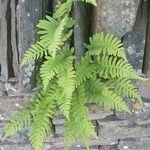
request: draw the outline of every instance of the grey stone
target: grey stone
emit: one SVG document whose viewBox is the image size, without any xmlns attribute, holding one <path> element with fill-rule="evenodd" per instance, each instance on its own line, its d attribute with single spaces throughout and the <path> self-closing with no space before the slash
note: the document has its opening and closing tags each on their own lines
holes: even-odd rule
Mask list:
<svg viewBox="0 0 150 150">
<path fill-rule="evenodd" d="M 78 63 L 83 55 L 84 55 L 85 51 L 84 42 L 85 44 L 88 40 L 88 38 L 90 34 L 91 29 L 90 31 L 91 20 L 90 17 L 91 19 L 91 14 L 92 10 L 90 5 L 88 4 L 86 4 L 82 2 L 74 2 L 74 16 L 75 20 L 74 31 L 74 44 L 75 50 L 76 60 Z"/>
<path fill-rule="evenodd" d="M 99 146 L 99 150 L 119 150 L 118 147 L 117 143 L 116 145 L 107 145 Z"/>
<path fill-rule="evenodd" d="M 146 41 L 147 23 L 147 1 L 141 1 L 138 11 L 135 24 L 134 25 L 132 31 L 124 35 L 123 40 L 124 45 L 127 52 L 127 55 L 130 62 L 138 72 L 140 74 L 142 73 L 143 61 L 144 57 L 145 45 Z"/>
<path fill-rule="evenodd" d="M 111 145 L 113 143 L 117 143 L 119 139 L 120 140 L 121 140 L 129 138 L 142 138 L 149 137 L 150 135 L 150 127 L 149 125 L 150 121 L 148 118 L 148 120 L 133 122 L 125 120 L 121 121 L 122 120 L 118 120 L 110 121 L 111 120 L 106 121 L 102 120 L 98 121 L 99 125 L 99 134 L 101 141 L 102 142 L 107 144 L 105 145 Z"/>
<path fill-rule="evenodd" d="M 18 61 L 19 61 L 17 47 L 17 38 L 16 31 L 17 33 L 16 28 L 17 24 L 16 23 L 17 19 L 16 21 L 17 17 L 16 19 L 16 0 L 12 0 L 10 1 L 11 17 L 11 44 L 13 57 L 12 55 L 13 58 L 12 59 L 13 73 L 15 77 L 18 77 L 19 70 L 19 66 Z"/>
<path fill-rule="evenodd" d="M 118 147 L 119 150 L 149 150 L 150 148 L 150 138 L 148 137 L 144 138 L 134 139 L 127 139 L 119 142 Z"/>
<path fill-rule="evenodd" d="M 7 41 L 7 22 L 6 17 L 7 19 L 6 12 L 7 12 L 8 0 L 3 1 L 1 0 L 0 1 L 0 56 L 3 56 L 0 59 L 0 81 L 3 81 L 4 82 L 8 80 L 8 68 L 7 53 L 8 44 Z"/>
<path fill-rule="evenodd" d="M 102 119 L 106 117 L 114 114 L 114 112 L 109 110 L 106 110 L 94 104 L 89 104 L 87 105 L 89 109 L 89 116 L 90 120 L 95 120 Z M 65 123 L 64 117 L 60 114 L 59 113 L 58 117 L 54 118 L 53 123 L 55 125 L 61 125 Z"/>
<path fill-rule="evenodd" d="M 97 1 L 99 7 L 95 8 L 95 13 L 93 17 L 96 17 L 93 19 L 95 19 L 94 23 L 93 28 L 95 32 L 100 31 L 102 31 L 114 34 L 116 36 L 121 37 L 119 38 L 123 37 L 124 34 L 132 30 L 132 28 L 135 22 L 136 15 L 140 0 L 119 0 L 100 0 L 102 1 Z"/>
<path fill-rule="evenodd" d="M 150 7 L 148 7 L 148 18 L 147 31 L 146 45 L 145 50 L 145 56 L 144 61 L 143 72 L 145 73 L 146 77 L 149 77 L 150 79 Z M 148 6 L 150 5 L 150 1 L 148 1 Z"/>
<path fill-rule="evenodd" d="M 26 94 L 25 96 L 25 94 L 20 96 L 18 95 L 17 97 L 13 96 L 15 97 L 0 97 L 0 114 L 1 118 L 0 116 L 0 121 L 7 121 L 11 118 L 9 117 L 12 116 L 16 111 L 18 109 L 22 108 L 26 101 L 26 100 L 30 99 L 32 95 L 30 94 Z"/>
<path fill-rule="evenodd" d="M 138 85 L 141 96 L 144 100 L 150 100 L 150 78 L 146 78 L 138 82 Z"/>
<path fill-rule="evenodd" d="M 55 127 L 54 131 L 55 129 L 55 134 L 58 136 L 64 136 L 65 131 L 64 124 L 60 125 L 55 125 L 54 129 Z M 97 132 L 97 121 L 93 120 L 92 122 L 95 128 L 95 132 Z"/>
<path fill-rule="evenodd" d="M 0 145 L 0 150 L 32 150 L 32 146 L 30 144 L 26 143 L 22 143 L 18 144 L 7 144 L 3 145 L 5 144 Z M 48 144 L 44 144 L 42 150 L 50 150 L 51 148 L 52 147 Z"/>
<path fill-rule="evenodd" d="M 142 104 L 140 104 L 137 100 L 133 99 L 127 99 L 126 102 L 131 111 L 131 114 L 125 112 L 119 111 L 115 111 L 115 114 L 118 119 L 125 120 L 123 119 L 129 120 L 133 122 L 138 120 L 142 120 L 147 118 L 148 116 L 149 118 L 150 112 L 150 106 Z"/>
<path fill-rule="evenodd" d="M 35 42 L 37 36 L 36 33 L 36 26 L 39 20 L 42 16 L 42 4 L 43 0 L 37 0 L 39 1 L 31 0 L 26 0 L 24 1 L 20 0 L 18 1 L 17 10 L 17 15 L 16 13 L 17 21 L 17 34 L 19 38 L 18 39 L 18 44 L 19 60 L 19 64 L 21 61 L 24 53 L 29 47 L 29 46 Z M 31 88 L 30 81 L 32 74 L 33 71 L 35 66 L 34 67 L 34 62 L 31 62 L 29 65 L 25 66 L 20 69 L 19 78 L 19 90 L 22 91 L 26 89 L 26 90 Z"/>
<path fill-rule="evenodd" d="M 105 118 L 114 114 L 114 112 L 110 110 L 105 109 L 97 105 L 93 104 L 88 104 L 89 112 L 89 116 L 90 120 L 96 120 Z"/>
<path fill-rule="evenodd" d="M 94 121 L 98 119 L 102 119 L 108 116 L 110 116 L 114 114 L 114 112 L 109 110 L 106 110 L 94 104 L 88 104 L 87 106 L 89 110 L 89 115 L 88 113 L 90 120 L 93 120 Z M 57 111 L 57 114 L 54 115 L 58 116 L 54 118 L 53 123 L 54 125 L 58 125 L 58 127 L 64 124 L 65 122 L 65 121 L 64 117 L 63 117 L 61 112 Z"/>
<path fill-rule="evenodd" d="M 0 150 L 11 150 L 9 149 L 14 150 L 32 150 L 31 145 L 25 143 L 23 144 L 8 144 L 2 145 L 4 144 L 0 145 Z"/>
<path fill-rule="evenodd" d="M 3 82 L 0 82 L 0 97 L 3 96 L 4 90 L 4 86 Z"/>
</svg>

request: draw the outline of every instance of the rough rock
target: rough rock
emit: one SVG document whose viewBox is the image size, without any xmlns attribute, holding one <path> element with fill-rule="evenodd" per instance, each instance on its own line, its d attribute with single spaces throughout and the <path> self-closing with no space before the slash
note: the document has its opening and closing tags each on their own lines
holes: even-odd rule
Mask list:
<svg viewBox="0 0 150 150">
<path fill-rule="evenodd" d="M 138 84 L 140 93 L 143 99 L 143 100 L 147 100 L 150 101 L 150 79 L 149 78 L 145 78 L 145 79 L 141 81 L 140 80 Z"/>
<path fill-rule="evenodd" d="M 82 2 L 74 2 L 74 16 L 75 20 L 74 31 L 74 39 L 75 47 L 74 45 L 75 49 L 75 54 L 77 58 L 77 62 L 80 61 L 81 58 L 85 52 L 84 42 L 85 44 L 88 40 L 88 38 L 90 34 L 91 16 L 91 11 L 92 13 L 91 9 L 92 10 L 90 5 L 88 4 L 86 4 Z"/>
<path fill-rule="evenodd" d="M 146 76 L 146 77 L 150 78 L 150 58 L 149 60 L 150 56 L 150 7 L 148 7 L 148 18 L 147 31 L 146 45 L 145 50 L 145 57 L 144 62 L 143 71 Z M 150 1 L 148 1 L 148 6 L 150 5 Z"/>
<path fill-rule="evenodd" d="M 19 58 L 19 62 L 21 62 L 24 53 L 29 47 L 29 46 L 35 42 L 37 36 L 36 35 L 36 25 L 41 17 L 42 17 L 42 4 L 43 0 L 37 0 L 39 1 L 31 0 L 20 0 L 18 1 L 17 10 L 17 34 L 19 38 L 18 39 L 18 46 Z M 30 89 L 30 80 L 32 76 L 32 73 L 34 69 L 34 62 L 31 62 L 30 64 L 22 68 L 21 69 L 19 75 L 19 90 L 21 91 L 26 89 Z"/>
<path fill-rule="evenodd" d="M 15 144 L 5 145 L 1 145 L 0 150 L 11 150 L 9 149 L 14 150 L 32 150 L 32 149 L 31 145 L 26 143 L 21 143 L 23 144 Z M 51 145 L 47 143 L 45 144 L 44 145 L 42 149 L 43 150 L 65 150 L 65 148 L 55 148 L 51 147 Z M 79 147 L 81 146 L 77 147 L 72 147 L 71 150 L 86 150 L 86 148 L 84 147 Z M 98 150 L 98 147 L 96 146 L 92 146 L 94 147 L 90 147 L 90 150 Z"/>
<path fill-rule="evenodd" d="M 13 54 L 12 58 L 12 62 L 10 63 L 12 63 L 13 75 L 14 77 L 18 77 L 19 70 L 19 66 L 18 62 L 19 58 L 18 57 L 17 42 L 17 30 L 16 25 L 17 21 L 16 14 L 16 7 L 17 3 L 16 0 L 11 0 L 10 3 L 11 20 L 11 42 L 12 54 Z"/>
<path fill-rule="evenodd" d="M 92 104 L 90 104 L 88 105 L 89 111 L 89 115 L 90 121 L 91 119 L 95 127 L 96 130 L 97 126 L 96 128 L 97 125 L 97 121 L 95 120 L 102 119 L 103 119 L 109 116 L 113 115 L 113 111 L 104 110 L 104 109 Z M 65 121 L 63 117 L 61 115 L 57 117 L 55 118 L 54 118 L 53 122 L 55 130 L 55 134 L 58 135 L 62 135 L 60 136 L 64 135 L 64 125 Z"/>
<path fill-rule="evenodd" d="M 89 112 L 89 118 L 92 120 L 102 119 L 108 117 L 106 116 L 110 116 L 114 114 L 113 111 L 107 110 L 104 109 L 94 104 L 88 104 Z M 53 122 L 54 125 L 61 125 L 65 123 L 65 121 L 63 117 L 61 116 L 63 115 L 60 115 L 54 119 Z"/>
<path fill-rule="evenodd" d="M 137 100 L 133 99 L 127 99 L 126 102 L 132 113 L 133 114 L 130 114 L 125 112 L 119 111 L 115 111 L 115 114 L 117 118 L 123 120 L 125 119 L 130 121 L 131 122 L 138 121 L 136 120 L 141 120 L 145 119 L 150 116 L 150 106 L 144 104 L 146 103 L 144 103 L 141 105 Z"/>
<path fill-rule="evenodd" d="M 93 28 L 95 32 L 100 31 L 102 31 L 114 34 L 116 36 L 121 37 L 119 38 L 123 37 L 124 34 L 132 30 L 133 25 L 134 25 L 138 8 L 140 0 L 119 0 L 102 0 L 100 1 L 96 1 L 98 2 L 98 6 L 99 7 L 95 8 L 94 15 L 95 19 L 94 23 Z"/>
<path fill-rule="evenodd" d="M 105 142 L 107 146 L 108 145 L 114 144 L 121 140 L 129 138 L 134 138 L 132 139 L 138 138 L 142 138 L 149 137 L 150 135 L 150 127 L 149 125 L 150 121 L 149 119 L 141 121 L 133 122 L 125 120 L 117 120 L 114 118 L 115 119 L 111 121 L 110 118 L 108 121 L 104 120 L 100 120 L 98 121 L 99 127 L 99 135 L 101 139 L 101 142 Z"/>
<path fill-rule="evenodd" d="M 132 139 L 127 139 L 119 142 L 118 147 L 119 150 L 149 150 L 150 148 L 150 138 L 148 137 L 144 138 Z"/>
<path fill-rule="evenodd" d="M 0 56 L 4 56 L 0 58 L 0 81 L 4 81 L 3 82 L 7 81 L 8 77 L 8 68 L 7 53 L 8 46 L 7 43 L 8 45 L 7 41 L 8 43 L 7 38 L 7 21 L 6 17 L 7 18 L 6 14 L 8 5 L 8 0 L 2 1 L 4 0 L 0 0 Z"/>
<path fill-rule="evenodd" d="M 146 41 L 147 23 L 147 1 L 141 1 L 138 11 L 135 24 L 134 25 L 132 31 L 124 35 L 123 40 L 124 45 L 127 52 L 127 55 L 130 62 L 138 72 L 140 74 L 142 73 L 143 61 L 144 57 L 145 45 Z"/>
<path fill-rule="evenodd" d="M 15 110 L 22 108 L 26 101 L 26 100 L 31 99 L 29 98 L 33 95 L 31 94 L 27 93 L 29 94 L 20 95 L 12 97 L 0 97 L 0 121 L 7 121 L 11 118 L 9 117 L 17 111 Z"/>
</svg>

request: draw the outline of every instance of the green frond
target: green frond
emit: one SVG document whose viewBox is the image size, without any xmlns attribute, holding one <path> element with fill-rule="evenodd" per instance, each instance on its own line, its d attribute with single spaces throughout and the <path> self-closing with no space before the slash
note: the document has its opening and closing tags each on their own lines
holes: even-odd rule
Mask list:
<svg viewBox="0 0 150 150">
<path fill-rule="evenodd" d="M 122 43 L 118 38 L 114 38 L 114 36 L 110 34 L 106 34 L 106 35 L 103 33 L 98 33 L 93 36 L 93 37 L 89 39 L 90 44 L 89 45 L 85 44 L 85 45 L 88 50 L 86 54 L 87 55 L 102 55 L 100 54 L 107 55 L 111 55 L 117 57 L 119 57 L 125 60 L 127 60 L 124 48 Z"/>
<path fill-rule="evenodd" d="M 66 23 L 65 27 L 62 37 L 62 41 L 64 42 L 68 40 L 72 35 L 73 33 L 73 29 L 72 29 L 74 25 L 74 19 L 71 17 L 67 17 L 67 21 L 66 19 L 67 25 Z"/>
<path fill-rule="evenodd" d="M 43 42 L 38 42 L 35 44 L 31 45 L 31 46 L 25 53 L 22 60 L 21 65 L 22 66 L 29 63 L 29 62 L 40 58 L 45 54 L 46 54 L 47 50 L 46 51 L 45 43 Z"/>
<path fill-rule="evenodd" d="M 37 33 L 40 35 L 40 40 L 47 41 L 45 42 L 50 41 L 54 40 L 53 39 L 53 36 L 58 27 L 60 22 L 53 18 L 49 16 L 46 16 L 46 19 L 40 20 L 37 26 L 39 30 Z"/>
<path fill-rule="evenodd" d="M 124 79 L 109 79 L 109 81 L 107 83 L 108 86 L 116 91 L 120 96 L 134 98 L 140 101 L 141 104 L 142 99 L 141 101 L 141 97 L 138 91 L 134 85 L 132 84 L 130 80 Z"/>
<path fill-rule="evenodd" d="M 54 83 L 49 85 L 46 92 L 50 94 L 52 98 L 53 97 L 56 101 L 57 105 L 59 108 L 63 113 L 65 117 L 69 120 L 69 114 L 70 110 L 71 102 L 72 97 L 70 98 L 67 97 L 64 92 L 63 88 L 58 85 L 58 84 L 54 82 Z"/>
<path fill-rule="evenodd" d="M 63 68 L 66 68 L 71 65 L 74 57 L 73 57 L 72 53 L 73 49 L 69 49 L 66 45 L 65 47 L 63 47 L 61 52 L 60 54 L 56 56 L 56 57 L 53 61 L 53 58 L 49 56 L 48 58 L 47 56 L 47 59 L 43 64 L 40 69 L 40 76 L 42 80 L 43 84 L 43 87 L 46 92 L 46 87 L 47 89 L 48 84 L 54 76 L 58 74 L 61 71 L 65 69 Z"/>
<path fill-rule="evenodd" d="M 57 52 L 57 51 L 61 49 L 61 47 L 64 43 L 62 40 L 63 31 L 65 26 L 67 22 L 66 23 L 67 17 L 64 17 L 61 21 L 58 27 L 55 31 L 53 36 L 53 40 L 52 41 L 48 41 L 46 45 L 48 47 L 48 51 L 49 53 L 52 57 L 54 59 Z"/>
<path fill-rule="evenodd" d="M 34 119 L 34 121 L 31 127 L 31 129 L 30 140 L 34 150 L 40 150 L 42 149 L 42 145 L 46 137 L 50 134 L 51 126 L 51 119 L 53 118 L 55 105 L 55 100 L 50 97 L 47 95 L 40 95 L 36 102 L 36 109 L 32 112 L 35 114 Z"/>
<path fill-rule="evenodd" d="M 74 18 L 72 17 L 67 17 L 67 22 L 66 20 L 67 24 L 65 26 L 65 30 L 72 29 L 72 28 L 74 25 Z"/>
<path fill-rule="evenodd" d="M 58 50 L 60 50 L 62 45 L 64 44 L 62 40 L 63 31 L 68 19 L 66 15 L 60 22 L 56 20 L 53 18 L 47 16 L 46 18 L 49 20 L 45 21 L 47 20 L 41 20 L 39 24 L 38 23 L 37 27 L 42 30 L 38 32 L 41 36 L 40 35 L 40 40 L 46 42 L 45 47 L 46 45 L 49 55 L 51 55 L 53 58 L 54 59 L 56 54 Z"/>
<path fill-rule="evenodd" d="M 70 12 L 71 10 L 72 5 L 73 1 L 74 0 L 67 0 L 66 2 L 62 4 L 58 4 L 56 7 L 57 9 L 55 13 L 53 14 L 53 18 L 54 18 L 58 19 L 59 17 L 59 19 Z"/>
<path fill-rule="evenodd" d="M 140 79 L 139 75 L 136 72 L 130 64 L 123 59 L 118 59 L 116 56 L 115 59 L 112 55 L 111 57 L 107 55 L 105 56 L 103 56 L 97 60 L 97 71 L 100 77 L 108 78 L 112 77 L 110 78 L 119 78 L 136 79 Z"/>
<path fill-rule="evenodd" d="M 60 108 L 64 114 L 67 119 L 69 119 L 69 115 L 71 104 L 72 94 L 75 88 L 75 72 L 73 67 L 72 66 L 68 66 L 70 67 L 66 68 L 61 72 L 60 73 L 59 75 L 58 73 L 58 82 L 59 88 L 60 86 L 63 90 L 62 93 L 63 99 L 61 101 L 62 104 L 61 104 Z"/>
<path fill-rule="evenodd" d="M 25 107 L 24 109 L 20 110 L 11 118 L 9 123 L 5 124 L 4 129 L 4 139 L 13 135 L 19 131 L 20 131 L 24 128 L 30 126 L 30 122 L 32 117 L 30 113 L 31 111 L 30 109 Z"/>
<path fill-rule="evenodd" d="M 86 58 L 82 58 L 80 63 L 78 65 L 77 63 L 75 67 L 76 71 L 76 86 L 83 84 L 81 83 L 83 82 L 90 78 L 93 78 L 95 76 L 96 70 L 96 65 L 93 64 L 91 60 L 90 62 L 90 60 Z"/>
<path fill-rule="evenodd" d="M 88 81 L 85 84 L 86 93 L 87 95 L 86 94 L 87 99 L 88 99 L 92 102 L 94 102 L 105 108 L 111 109 L 115 110 L 113 109 L 122 110 L 128 112 L 130 112 L 129 109 L 126 104 L 120 96 L 114 92 L 109 89 L 105 84 L 97 79 L 98 80 L 94 80 L 92 79 Z"/>
<path fill-rule="evenodd" d="M 47 56 L 47 54 L 51 55 L 53 58 L 54 60 L 57 51 L 60 50 L 63 43 L 62 38 L 64 41 L 64 37 L 62 37 L 65 24 L 66 24 L 68 18 L 66 17 L 65 17 L 59 22 L 56 20 L 48 16 L 46 16 L 47 20 L 40 20 L 39 24 L 36 26 L 41 30 L 37 33 L 40 35 L 40 39 L 39 40 L 36 44 L 32 45 L 29 49 L 24 55 L 21 66 L 28 63 L 32 60 L 34 60 L 40 58 L 45 55 Z M 69 38 L 69 35 L 68 36 Z"/>
<path fill-rule="evenodd" d="M 97 6 L 96 0 L 73 0 L 76 1 L 81 1 L 92 4 L 92 5 Z"/>
<path fill-rule="evenodd" d="M 70 115 L 70 120 L 66 122 L 65 128 L 66 126 L 65 138 L 65 142 L 68 148 L 69 147 L 70 147 L 72 143 L 76 141 L 77 140 L 81 140 L 88 148 L 88 140 L 92 138 L 97 138 L 94 128 L 93 124 L 90 121 L 88 117 L 88 110 L 86 106 L 85 105 L 86 100 L 85 97 L 84 92 L 82 88 L 79 88 L 74 92 L 71 106 Z"/>
<path fill-rule="evenodd" d="M 35 109 L 36 105 L 35 103 L 34 103 L 37 96 L 34 96 L 31 100 L 26 103 L 23 109 L 20 109 L 11 117 L 9 122 L 5 124 L 4 129 L 4 139 L 10 136 L 11 136 L 16 133 L 20 131 L 24 128 L 29 127 L 32 123 L 34 115 L 34 114 L 31 113 L 31 111 Z"/>
</svg>

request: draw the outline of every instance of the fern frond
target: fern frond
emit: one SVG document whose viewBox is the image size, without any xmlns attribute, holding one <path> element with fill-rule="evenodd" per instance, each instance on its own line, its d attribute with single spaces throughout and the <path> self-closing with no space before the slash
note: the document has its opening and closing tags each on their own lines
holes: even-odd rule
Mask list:
<svg viewBox="0 0 150 150">
<path fill-rule="evenodd" d="M 59 19 L 70 12 L 72 6 L 73 0 L 67 0 L 66 2 L 62 4 L 58 4 L 56 7 L 57 9 L 55 13 L 53 14 L 53 18 L 54 18 L 58 19 L 59 17 Z"/>
<path fill-rule="evenodd" d="M 54 60 L 57 50 L 60 50 L 61 46 L 64 44 L 62 40 L 63 31 L 68 19 L 66 15 L 60 22 L 55 20 L 56 19 L 47 16 L 48 21 L 42 20 L 41 20 L 39 24 L 36 26 L 42 30 L 37 33 L 41 34 L 40 40 L 46 42 L 46 45 L 48 52 L 52 57 Z"/>
<path fill-rule="evenodd" d="M 58 73 L 58 82 L 59 88 L 60 86 L 63 90 L 62 95 L 63 95 L 63 99 L 58 103 L 61 103 L 60 110 L 62 110 L 62 111 L 67 119 L 69 119 L 69 115 L 71 104 L 72 94 L 75 88 L 75 72 L 73 67 L 72 66 L 68 66 L 70 67 L 66 68 L 61 72 L 60 73 L 59 75 Z"/>
<path fill-rule="evenodd" d="M 27 127 L 30 126 L 30 122 L 32 117 L 30 113 L 32 111 L 28 108 L 23 108 L 25 109 L 20 110 L 11 118 L 9 123 L 5 124 L 4 129 L 4 139 L 13 135 L 19 131 L 23 130 L 22 129 Z"/>
<path fill-rule="evenodd" d="M 65 38 L 63 36 L 63 31 L 68 19 L 69 18 L 65 17 L 59 22 L 52 18 L 48 16 L 47 15 L 47 20 L 41 20 L 37 26 L 37 27 L 41 30 L 37 33 L 41 35 L 39 40 L 36 44 L 32 45 L 29 49 L 24 55 L 21 66 L 28 63 L 32 60 L 34 60 L 40 58 L 45 55 L 47 56 L 47 54 L 51 55 L 54 60 L 56 54 L 58 50 L 60 50 L 62 45 L 64 44 L 63 41 L 63 40 L 68 38 L 71 35 L 67 35 L 69 36 Z"/>
<path fill-rule="evenodd" d="M 82 58 L 80 64 L 78 64 L 75 66 L 76 72 L 76 86 L 83 84 L 81 83 L 83 82 L 90 78 L 93 78 L 95 76 L 96 70 L 96 65 L 93 64 L 91 59 L 91 62 L 90 60 L 86 58 Z"/>
<path fill-rule="evenodd" d="M 61 71 L 65 69 L 63 68 L 68 68 L 69 65 L 70 67 L 70 63 L 71 65 L 74 58 L 72 54 L 73 50 L 74 49 L 70 49 L 66 46 L 61 49 L 63 49 L 61 53 L 59 55 L 58 54 L 54 60 L 53 59 L 53 58 L 49 56 L 48 58 L 47 56 L 47 59 L 43 64 L 40 69 L 40 76 L 42 80 L 44 89 L 46 92 L 46 89 L 48 85 L 48 84 L 54 76 L 58 74 Z"/>
<path fill-rule="evenodd" d="M 55 31 L 53 36 L 53 40 L 48 42 L 46 46 L 48 47 L 48 51 L 49 53 L 52 57 L 54 59 L 57 52 L 57 51 L 61 49 L 61 47 L 64 43 L 62 40 L 63 31 L 65 26 L 67 22 L 66 23 L 67 17 L 64 17 L 61 21 L 58 27 Z"/>
<path fill-rule="evenodd" d="M 119 78 L 136 79 L 140 79 L 139 75 L 136 72 L 131 65 L 122 59 L 118 59 L 116 56 L 115 58 L 112 56 L 110 57 L 106 55 L 107 56 L 103 56 L 97 60 L 97 70 L 100 77 L 108 78 L 110 77 L 115 78 Z"/>
<path fill-rule="evenodd" d="M 30 140 L 34 150 L 40 150 L 42 149 L 42 145 L 46 137 L 50 134 L 51 126 L 51 120 L 49 120 L 53 117 L 54 113 L 55 104 L 55 100 L 50 97 L 46 95 L 43 96 L 41 95 L 36 102 L 36 109 L 32 112 L 35 114 L 34 119 L 34 121 L 31 128 Z"/>
<path fill-rule="evenodd" d="M 66 21 L 68 23 L 65 25 L 65 29 L 62 36 L 62 41 L 64 42 L 68 40 L 72 35 L 73 33 L 73 28 L 72 30 L 74 23 L 74 21 L 72 17 L 68 17 Z"/>
<path fill-rule="evenodd" d="M 29 62 L 40 58 L 45 54 L 46 56 L 46 52 L 47 50 L 45 46 L 45 42 L 37 42 L 37 43 L 30 46 L 32 47 L 28 49 L 25 53 L 22 60 L 21 65 L 22 66 L 29 63 Z"/>
<path fill-rule="evenodd" d="M 37 33 L 40 35 L 40 40 L 47 41 L 45 42 L 50 41 L 54 40 L 53 39 L 53 36 L 55 32 L 58 27 L 60 22 L 53 18 L 49 16 L 46 16 L 46 19 L 40 20 L 38 24 L 37 25 L 37 26 L 39 30 Z"/>
<path fill-rule="evenodd" d="M 108 86 L 113 89 L 117 92 L 118 92 L 119 95 L 126 97 L 134 98 L 140 101 L 141 104 L 142 99 L 141 101 L 141 97 L 138 91 L 135 87 L 131 82 L 130 80 L 124 79 L 109 79 L 109 81 L 107 83 Z"/>
<path fill-rule="evenodd" d="M 104 35 L 104 33 L 98 33 L 93 36 L 93 37 L 89 39 L 90 44 L 89 45 L 85 44 L 85 45 L 88 50 L 86 54 L 87 55 L 102 55 L 100 54 L 107 55 L 112 55 L 116 57 L 119 57 L 125 60 L 127 60 L 124 48 L 123 49 L 123 44 L 121 42 L 118 38 L 114 38 L 113 35 L 109 34 Z"/>
<path fill-rule="evenodd" d="M 92 138 L 96 138 L 97 137 L 95 132 L 93 124 L 90 121 L 88 117 L 88 110 L 86 106 L 85 105 L 86 99 L 84 93 L 83 88 L 79 88 L 74 92 L 73 96 L 70 113 L 70 120 L 66 122 L 65 128 L 66 126 L 65 138 L 65 142 L 68 148 L 69 147 L 70 147 L 73 142 L 78 139 L 82 141 L 86 146 L 88 149 L 88 140 Z"/>
<path fill-rule="evenodd" d="M 95 6 L 97 6 L 96 0 L 73 0 L 76 1 L 83 1 L 87 3 L 89 3 Z"/>
<path fill-rule="evenodd" d="M 109 89 L 104 83 L 98 80 L 94 80 L 92 79 L 90 80 L 85 83 L 85 87 L 87 95 L 86 94 L 87 98 L 88 99 L 92 102 L 94 102 L 105 108 L 111 109 L 115 110 L 114 109 L 122 110 L 128 112 L 130 112 L 129 109 L 126 104 L 120 96 L 114 92 L 110 90 Z"/>
</svg>

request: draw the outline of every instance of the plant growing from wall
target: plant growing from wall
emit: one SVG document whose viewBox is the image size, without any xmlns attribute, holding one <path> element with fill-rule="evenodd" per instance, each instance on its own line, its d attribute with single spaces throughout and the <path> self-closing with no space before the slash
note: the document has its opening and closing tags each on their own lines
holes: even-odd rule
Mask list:
<svg viewBox="0 0 150 150">
<path fill-rule="evenodd" d="M 130 79 L 141 79 L 128 62 L 126 56 L 123 46 L 120 40 L 109 34 L 98 33 L 89 39 L 89 44 L 85 44 L 87 51 L 80 61 L 80 63 L 75 63 L 74 48 L 69 47 L 67 43 L 73 32 L 73 28 L 74 22 L 73 18 L 69 16 L 72 6 L 73 0 L 67 0 L 67 1 L 57 6 L 55 12 L 52 17 L 48 16 L 44 20 L 40 20 L 37 26 L 39 29 L 38 33 L 40 37 L 36 44 L 32 45 L 30 49 L 25 53 L 21 65 L 27 64 L 32 60 L 36 60 L 44 57 L 44 61 L 39 70 L 40 78 L 42 82 L 42 90 L 27 103 L 24 108 L 18 111 L 4 127 L 4 139 L 23 129 L 23 128 L 30 127 L 30 140 L 34 150 L 42 150 L 42 145 L 46 137 L 50 134 L 52 125 L 52 120 L 55 116 L 55 111 L 58 107 L 63 114 L 66 120 L 65 127 L 65 136 L 64 140 L 67 148 L 69 148 L 74 141 L 78 139 L 82 141 L 89 150 L 88 141 L 91 138 L 97 138 L 94 128 L 88 117 L 88 108 L 86 107 L 86 103 L 91 102 L 109 109 L 113 109 L 122 110 L 130 113 L 130 111 L 123 99 L 126 97 L 132 97 L 141 102 L 140 96 L 138 92 L 131 82 Z M 86 0 L 84 1 L 96 5 L 95 0 Z"/>
</svg>

